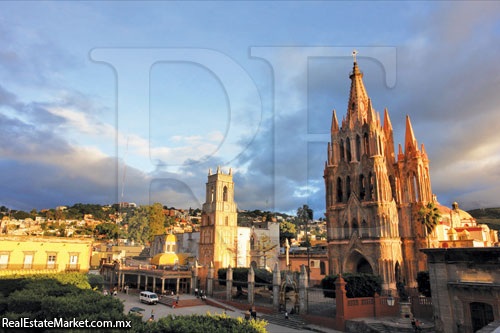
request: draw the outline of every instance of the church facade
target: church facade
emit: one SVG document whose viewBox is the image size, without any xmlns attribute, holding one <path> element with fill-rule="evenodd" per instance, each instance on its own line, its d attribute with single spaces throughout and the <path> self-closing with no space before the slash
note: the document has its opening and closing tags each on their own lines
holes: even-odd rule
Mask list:
<svg viewBox="0 0 500 333">
<path fill-rule="evenodd" d="M 395 290 L 398 281 L 411 288 L 416 287 L 416 272 L 426 269 L 426 257 L 418 250 L 426 247 L 426 237 L 424 229 L 417 219 L 417 213 L 421 206 L 432 201 L 432 194 L 429 173 L 429 161 L 423 145 L 419 148 L 408 115 L 406 119 L 406 131 L 404 149 L 399 145 L 397 156 L 394 149 L 393 130 L 387 109 L 385 109 L 382 123 L 379 113 L 374 110 L 371 100 L 368 96 L 363 81 L 363 75 L 355 60 L 353 70 L 350 74 L 351 84 L 347 113 L 339 123 L 334 109 L 331 130 L 331 140 L 328 144 L 324 175 L 326 191 L 326 212 L 328 239 L 329 269 L 331 274 L 354 272 L 362 272 L 380 275 L 383 280 L 382 288 L 386 292 Z"/>
</svg>

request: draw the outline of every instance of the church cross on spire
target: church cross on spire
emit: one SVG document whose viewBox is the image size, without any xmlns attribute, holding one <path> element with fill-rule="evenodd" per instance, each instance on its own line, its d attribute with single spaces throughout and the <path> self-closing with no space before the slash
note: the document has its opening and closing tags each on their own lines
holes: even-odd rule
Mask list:
<svg viewBox="0 0 500 333">
<path fill-rule="evenodd" d="M 359 52 L 355 49 L 354 48 L 352 53 L 353 59 L 355 64 L 356 62 L 356 56 Z"/>
</svg>

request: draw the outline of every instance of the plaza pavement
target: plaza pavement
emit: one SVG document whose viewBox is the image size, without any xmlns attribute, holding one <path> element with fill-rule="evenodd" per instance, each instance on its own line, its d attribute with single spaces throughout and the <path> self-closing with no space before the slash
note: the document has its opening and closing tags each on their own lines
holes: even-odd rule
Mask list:
<svg viewBox="0 0 500 333">
<path fill-rule="evenodd" d="M 156 305 L 148 305 L 140 302 L 138 294 L 130 294 L 118 293 L 118 297 L 124 304 L 124 312 L 126 315 L 132 307 L 139 307 L 145 309 L 143 320 L 146 321 L 151 317 L 151 310 L 154 314 L 155 320 L 166 316 L 170 314 L 175 315 L 191 315 L 195 314 L 204 315 L 208 312 L 212 314 L 222 314 L 224 310 L 217 307 L 207 305 L 187 307 L 177 308 L 172 308 L 159 303 Z M 308 332 L 312 332 L 309 330 L 298 330 L 269 323 L 266 327 L 266 330 L 271 333 L 285 333 Z M 227 315 L 235 318 L 238 317 L 244 317 L 244 313 L 240 311 L 226 311 Z M 187 295 L 181 295 L 180 300 L 192 298 L 195 296 Z M 257 315 L 261 315 L 259 312 Z"/>
</svg>

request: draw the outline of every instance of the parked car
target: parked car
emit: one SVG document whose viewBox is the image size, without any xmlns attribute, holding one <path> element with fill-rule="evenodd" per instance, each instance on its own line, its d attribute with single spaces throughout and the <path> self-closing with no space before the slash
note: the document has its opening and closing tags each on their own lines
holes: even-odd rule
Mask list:
<svg viewBox="0 0 500 333">
<path fill-rule="evenodd" d="M 144 303 L 151 304 L 157 304 L 159 300 L 158 295 L 155 293 L 147 291 L 142 291 L 140 294 L 140 301 Z"/>
</svg>

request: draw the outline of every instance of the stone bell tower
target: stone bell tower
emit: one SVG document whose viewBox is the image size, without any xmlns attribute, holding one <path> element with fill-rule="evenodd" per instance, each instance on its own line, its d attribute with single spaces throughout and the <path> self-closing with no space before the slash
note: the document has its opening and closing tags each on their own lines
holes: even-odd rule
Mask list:
<svg viewBox="0 0 500 333">
<path fill-rule="evenodd" d="M 237 207 L 234 201 L 234 186 L 232 170 L 230 169 L 228 174 L 224 174 L 218 166 L 216 174 L 212 174 L 211 169 L 209 170 L 208 181 L 206 184 L 206 200 L 202 208 L 202 219 L 200 229 L 199 260 L 200 264 L 205 265 L 213 264 L 215 269 L 221 268 L 225 268 L 229 266 L 235 267 L 237 255 Z"/>
</svg>

